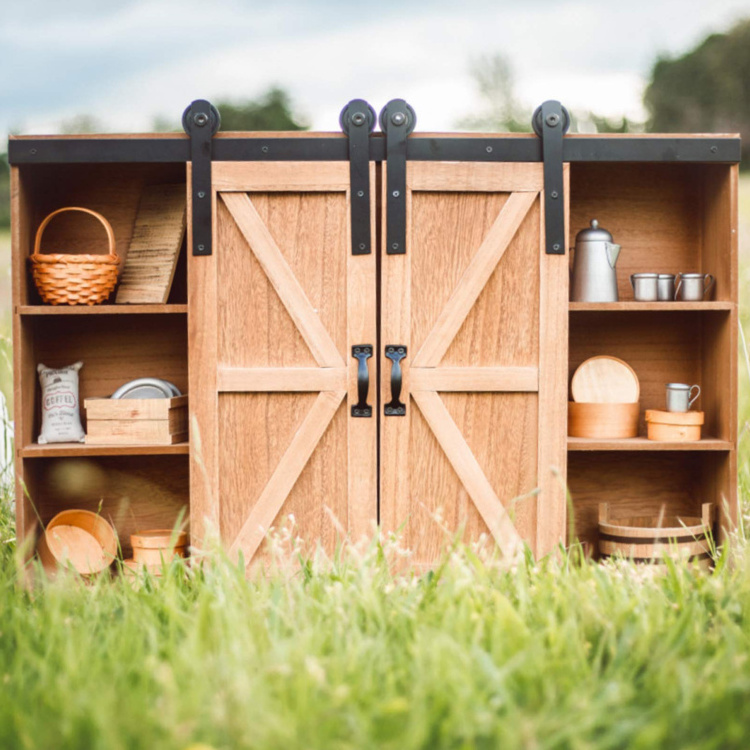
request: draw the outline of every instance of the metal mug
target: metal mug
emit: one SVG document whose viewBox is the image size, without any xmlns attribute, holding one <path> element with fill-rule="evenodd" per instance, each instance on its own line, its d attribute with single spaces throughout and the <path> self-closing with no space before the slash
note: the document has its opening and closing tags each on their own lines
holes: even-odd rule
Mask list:
<svg viewBox="0 0 750 750">
<path fill-rule="evenodd" d="M 675 275 L 671 274 L 659 273 L 657 282 L 658 290 L 658 301 L 671 301 L 675 299 Z"/>
<path fill-rule="evenodd" d="M 634 294 L 635 301 L 656 301 L 658 298 L 658 273 L 636 273 L 631 275 L 630 279 Z"/>
<path fill-rule="evenodd" d="M 715 282 L 715 278 L 711 274 L 693 273 L 683 273 L 677 286 L 675 298 L 679 295 L 683 301 L 698 301 L 703 300 L 705 295 L 711 288 Z"/>
<path fill-rule="evenodd" d="M 666 386 L 666 407 L 668 412 L 687 412 L 700 395 L 702 389 L 697 385 L 691 385 L 680 383 L 668 383 Z M 695 395 L 691 397 L 694 388 L 696 391 Z"/>
</svg>

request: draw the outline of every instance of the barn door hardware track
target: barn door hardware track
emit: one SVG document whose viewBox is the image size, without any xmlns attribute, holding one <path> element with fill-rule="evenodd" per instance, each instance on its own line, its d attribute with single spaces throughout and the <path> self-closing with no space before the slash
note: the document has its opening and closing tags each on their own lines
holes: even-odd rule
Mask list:
<svg viewBox="0 0 750 750">
<path fill-rule="evenodd" d="M 370 135 L 376 123 L 375 109 L 363 99 L 356 99 L 349 102 L 341 112 L 340 123 L 342 131 L 348 136 L 350 171 L 351 237 L 353 255 L 363 255 L 371 253 L 370 172 Z"/>
<path fill-rule="evenodd" d="M 406 254 L 406 182 L 407 136 L 413 131 L 416 124 L 416 115 L 411 106 L 402 99 L 393 99 L 381 110 L 379 118 L 380 126 L 386 137 L 386 153 L 387 173 L 386 197 L 387 227 L 386 248 L 387 254 Z"/>
<path fill-rule="evenodd" d="M 570 124 L 569 112 L 558 101 L 548 100 L 536 109 L 532 118 L 532 124 L 535 132 L 541 138 L 542 146 L 544 193 L 545 246 L 547 254 L 565 254 L 565 211 L 563 157 L 563 137 Z"/>
<path fill-rule="evenodd" d="M 190 138 L 192 221 L 192 255 L 203 256 L 212 255 L 211 161 L 212 157 L 212 137 L 220 127 L 220 116 L 217 109 L 206 100 L 196 100 L 184 111 L 182 120 L 183 128 Z"/>
</svg>

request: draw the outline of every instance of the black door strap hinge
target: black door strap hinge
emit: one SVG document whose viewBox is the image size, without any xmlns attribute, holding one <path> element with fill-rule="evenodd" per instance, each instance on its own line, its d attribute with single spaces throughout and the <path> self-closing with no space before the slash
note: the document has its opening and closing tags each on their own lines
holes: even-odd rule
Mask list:
<svg viewBox="0 0 750 750">
<path fill-rule="evenodd" d="M 376 123 L 375 110 L 363 99 L 356 99 L 349 102 L 340 113 L 340 127 L 348 137 L 350 172 L 351 238 L 353 255 L 364 255 L 372 252 L 371 244 L 370 177 L 370 135 Z"/>
<path fill-rule="evenodd" d="M 387 221 L 386 244 L 386 254 L 406 254 L 406 200 L 407 136 L 413 131 L 416 124 L 416 116 L 412 107 L 402 99 L 393 99 L 380 112 L 379 120 L 380 126 L 386 137 L 386 217 Z"/>
<path fill-rule="evenodd" d="M 196 100 L 184 111 L 182 120 L 183 128 L 190 138 L 192 218 L 192 253 L 196 256 L 212 255 L 212 215 L 211 182 L 212 137 L 220 128 L 220 118 L 218 110 L 205 100 Z"/>
<path fill-rule="evenodd" d="M 544 193 L 545 247 L 547 254 L 565 254 L 565 208 L 563 158 L 563 137 L 570 124 L 569 114 L 559 101 L 550 100 L 543 103 L 535 112 L 532 119 L 532 124 L 535 132 L 541 138 L 542 146 Z"/>
</svg>

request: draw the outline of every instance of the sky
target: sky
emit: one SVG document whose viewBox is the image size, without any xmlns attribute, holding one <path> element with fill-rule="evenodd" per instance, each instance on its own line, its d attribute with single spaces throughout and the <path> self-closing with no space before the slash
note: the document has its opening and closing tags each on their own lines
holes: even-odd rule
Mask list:
<svg viewBox="0 0 750 750">
<path fill-rule="evenodd" d="M 147 131 L 156 115 L 177 122 L 184 108 L 195 98 L 241 100 L 256 97 L 273 84 L 289 90 L 296 107 L 316 130 L 337 130 L 339 110 L 352 98 L 365 98 L 379 111 L 391 98 L 405 98 L 417 112 L 419 131 L 449 130 L 482 107 L 470 72 L 471 62 L 479 56 L 503 53 L 513 66 L 518 100 L 530 109 L 549 98 L 560 99 L 570 110 L 643 119 L 642 92 L 652 66 L 659 55 L 679 55 L 710 33 L 726 30 L 735 20 L 750 16 L 750 0 L 460 0 L 283 0 L 64 0 L 0 0 L 0 137 L 10 130 L 28 133 L 58 132 L 60 122 L 79 114 L 95 115 L 112 132 Z"/>
</svg>

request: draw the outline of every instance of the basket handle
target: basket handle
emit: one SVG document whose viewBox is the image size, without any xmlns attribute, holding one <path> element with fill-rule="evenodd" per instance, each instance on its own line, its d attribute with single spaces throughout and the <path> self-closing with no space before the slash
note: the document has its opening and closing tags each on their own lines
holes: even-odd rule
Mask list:
<svg viewBox="0 0 750 750">
<path fill-rule="evenodd" d="M 109 254 L 119 261 L 119 258 L 116 252 L 114 232 L 111 225 L 104 216 L 93 210 L 81 207 L 64 207 L 54 211 L 45 217 L 37 230 L 35 238 L 33 255 L 40 255 L 41 242 L 44 231 L 54 217 L 64 212 L 74 211 L 86 213 L 96 218 L 103 226 L 107 234 Z"/>
</svg>

